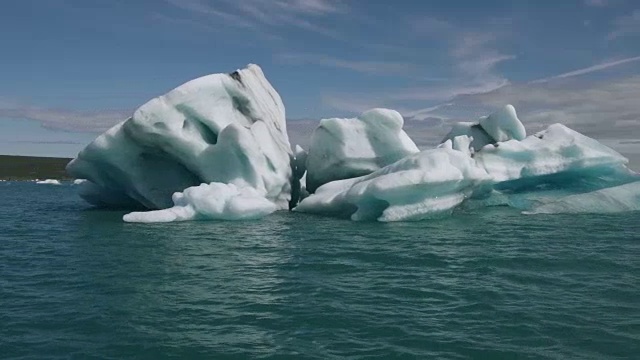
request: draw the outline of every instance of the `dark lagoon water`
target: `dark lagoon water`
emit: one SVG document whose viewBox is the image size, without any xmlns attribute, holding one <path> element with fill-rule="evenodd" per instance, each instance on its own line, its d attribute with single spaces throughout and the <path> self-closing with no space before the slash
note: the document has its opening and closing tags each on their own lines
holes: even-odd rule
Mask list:
<svg viewBox="0 0 640 360">
<path fill-rule="evenodd" d="M 75 194 L 73 185 L 58 186 L 0 182 L 0 359 L 51 359 L 274 358 L 358 359 L 362 358 L 523 359 L 640 359 L 640 214 L 525 216 L 512 209 L 499 207 L 459 213 L 451 218 L 414 223 L 360 223 L 282 212 L 255 222 L 204 222 L 151 225 L 126 224 L 121 221 L 122 212 L 90 210 Z"/>
</svg>

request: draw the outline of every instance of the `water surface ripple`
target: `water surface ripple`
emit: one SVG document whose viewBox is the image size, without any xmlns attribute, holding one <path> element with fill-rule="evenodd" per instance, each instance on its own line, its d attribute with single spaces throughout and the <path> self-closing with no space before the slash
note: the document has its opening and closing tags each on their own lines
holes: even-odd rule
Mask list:
<svg viewBox="0 0 640 360">
<path fill-rule="evenodd" d="M 631 359 L 640 357 L 640 214 L 527 216 L 507 208 L 495 208 L 455 214 L 452 218 L 414 223 L 358 223 L 298 214 L 278 213 L 259 221 L 178 223 L 151 225 L 126 224 L 120 220 L 124 212 L 91 210 L 75 197 L 73 185 L 51 186 L 22 183 L 0 183 L 0 358 L 14 359 L 71 358 L 121 359 L 200 358 L 297 358 L 321 359 L 408 358 L 477 359 Z"/>
</svg>

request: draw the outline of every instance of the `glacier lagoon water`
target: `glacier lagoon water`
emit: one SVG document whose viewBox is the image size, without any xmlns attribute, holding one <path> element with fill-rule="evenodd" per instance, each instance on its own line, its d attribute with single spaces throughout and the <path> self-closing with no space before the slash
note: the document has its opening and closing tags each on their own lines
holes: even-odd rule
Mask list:
<svg viewBox="0 0 640 360">
<path fill-rule="evenodd" d="M 522 215 L 514 209 L 499 207 L 457 213 L 449 218 L 413 223 L 362 223 L 291 213 L 277 213 L 255 222 L 199 222 L 145 225 L 122 223 L 123 212 L 91 210 L 76 196 L 73 185 L 58 186 L 0 182 L 0 358 L 136 358 L 140 359 L 183 358 L 329 358 L 572 359 L 637 358 L 640 351 L 640 216 L 639 212 L 610 215 Z"/>
</svg>

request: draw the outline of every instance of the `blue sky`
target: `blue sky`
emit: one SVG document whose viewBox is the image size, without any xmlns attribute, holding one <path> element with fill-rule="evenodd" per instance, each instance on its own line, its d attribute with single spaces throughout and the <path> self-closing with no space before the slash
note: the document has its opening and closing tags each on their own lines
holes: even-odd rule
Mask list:
<svg viewBox="0 0 640 360">
<path fill-rule="evenodd" d="M 557 121 L 613 146 L 632 158 L 640 156 L 640 3 L 633 0 L 514 1 L 314 0 L 4 0 L 0 6 L 0 153 L 64 156 L 72 156 L 100 132 L 124 118 L 144 102 L 200 75 L 229 71 L 257 62 L 285 101 L 291 137 L 302 143 L 317 119 L 336 116 L 350 116 L 372 107 L 392 107 L 405 115 L 409 134 L 421 145 L 430 146 L 444 134 L 451 121 L 472 120 L 507 102 L 514 104 L 528 129 L 534 131 Z"/>
</svg>

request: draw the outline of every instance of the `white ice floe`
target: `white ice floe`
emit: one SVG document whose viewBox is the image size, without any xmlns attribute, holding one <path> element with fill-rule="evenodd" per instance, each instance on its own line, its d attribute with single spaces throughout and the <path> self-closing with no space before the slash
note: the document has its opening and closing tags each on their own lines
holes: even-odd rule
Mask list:
<svg viewBox="0 0 640 360">
<path fill-rule="evenodd" d="M 286 130 L 285 109 L 280 97 L 266 79 L 261 69 L 255 65 L 250 65 L 245 69 L 229 74 L 214 74 L 195 79 L 145 104 L 136 111 L 131 118 L 115 126 L 100 136 L 83 150 L 67 167 L 68 172 L 76 178 L 85 178 L 94 185 L 84 187 L 83 198 L 96 205 L 126 206 L 132 203 L 151 209 L 172 207 L 171 194 L 202 183 L 218 182 L 232 184 L 241 188 L 252 187 L 281 209 L 288 208 L 292 172 L 290 164 L 292 155 Z"/>
<path fill-rule="evenodd" d="M 47 180 L 37 181 L 36 180 L 36 184 L 54 185 L 61 185 L 61 183 L 59 180 L 53 179 L 45 179 Z"/>
<path fill-rule="evenodd" d="M 402 129 L 404 121 L 401 115 L 397 111 L 386 109 L 374 109 L 366 112 L 356 118 L 348 119 L 335 118 L 322 120 L 313 133 L 306 161 L 307 177 L 307 189 L 312 193 L 320 186 L 331 181 L 356 177 L 369 174 L 383 167 L 419 151 L 416 145 Z"/>
<path fill-rule="evenodd" d="M 126 222 L 152 223 L 197 220 L 245 220 L 261 218 L 275 211 L 278 207 L 252 187 L 238 187 L 232 184 L 215 183 L 204 184 L 186 189 L 182 192 L 175 193 L 172 198 L 174 206 L 167 209 L 143 212 L 135 212 L 127 214 L 122 219 Z"/>
<path fill-rule="evenodd" d="M 75 179 L 73 182 L 74 185 L 79 185 L 87 181 L 86 179 Z"/>
</svg>

